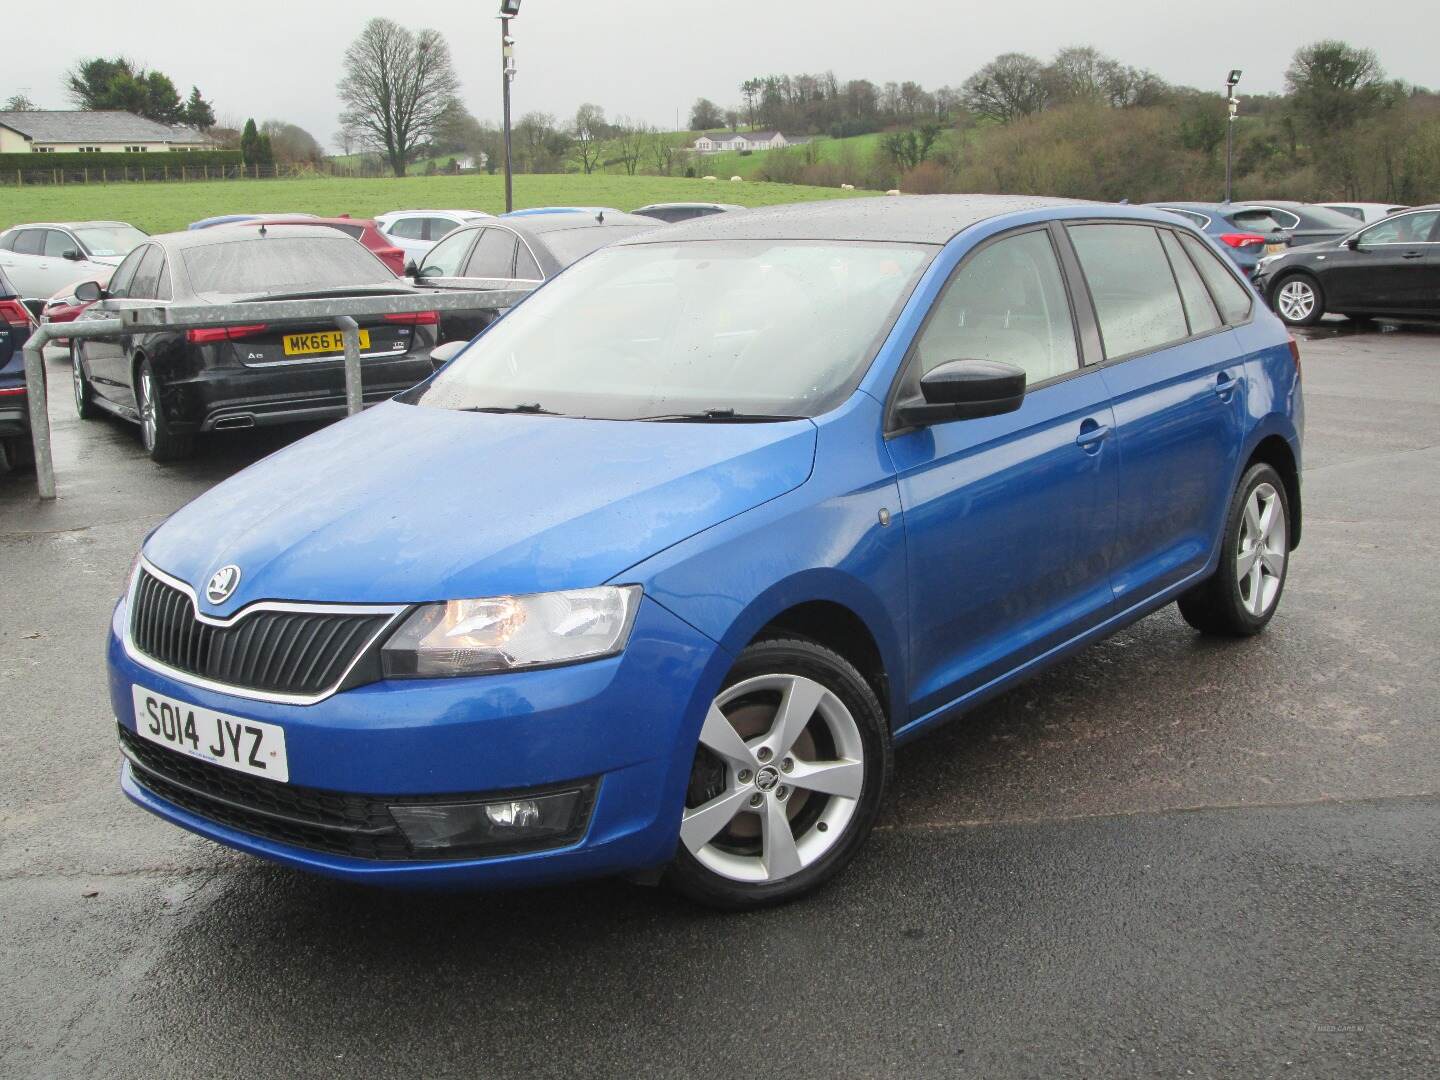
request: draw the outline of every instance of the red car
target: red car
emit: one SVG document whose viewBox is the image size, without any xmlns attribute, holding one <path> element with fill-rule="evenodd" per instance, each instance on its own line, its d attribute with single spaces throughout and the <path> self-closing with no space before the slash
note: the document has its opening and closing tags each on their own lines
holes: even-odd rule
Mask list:
<svg viewBox="0 0 1440 1080">
<path fill-rule="evenodd" d="M 76 288 L 85 281 L 94 281 L 102 286 L 108 284 L 110 273 L 96 275 L 73 282 L 47 300 L 41 312 L 40 320 L 43 324 L 72 322 L 89 306 L 89 302 L 79 300 L 75 295 Z M 52 339 L 51 344 L 62 347 L 70 344 L 65 338 Z"/>
<path fill-rule="evenodd" d="M 393 245 L 371 219 L 358 219 L 345 216 L 326 218 L 300 217 L 260 218 L 240 223 L 247 227 L 264 225 L 267 229 L 289 225 L 323 226 L 336 229 L 359 241 L 385 263 L 398 278 L 404 275 L 405 255 L 402 249 Z"/>
</svg>

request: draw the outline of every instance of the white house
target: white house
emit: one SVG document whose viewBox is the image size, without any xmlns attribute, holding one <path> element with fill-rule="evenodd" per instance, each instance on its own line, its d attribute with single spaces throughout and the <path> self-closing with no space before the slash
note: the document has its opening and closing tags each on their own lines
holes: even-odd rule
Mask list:
<svg viewBox="0 0 1440 1080">
<path fill-rule="evenodd" d="M 803 144 L 809 139 L 787 139 L 785 135 L 777 130 L 745 133 L 712 133 L 701 135 L 691 149 L 695 152 L 703 154 L 730 151 L 752 151 L 774 149 Z"/>
<path fill-rule="evenodd" d="M 215 149 L 215 143 L 206 135 L 190 127 L 165 125 L 128 112 L 75 110 L 65 111 L 32 110 L 28 111 L 0 111 L 0 153 L 119 152 L 185 151 Z"/>
</svg>

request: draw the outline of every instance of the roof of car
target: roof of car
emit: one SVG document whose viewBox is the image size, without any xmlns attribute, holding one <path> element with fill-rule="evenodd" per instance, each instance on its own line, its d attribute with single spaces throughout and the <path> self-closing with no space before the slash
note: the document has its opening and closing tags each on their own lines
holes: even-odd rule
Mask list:
<svg viewBox="0 0 1440 1080">
<path fill-rule="evenodd" d="M 962 230 L 980 221 L 1010 213 L 1099 204 L 1087 201 L 1047 197 L 988 195 L 913 195 L 909 196 L 830 200 L 749 209 L 743 214 L 715 214 L 671 225 L 654 236 L 627 242 L 643 243 L 648 240 L 697 239 L 815 239 L 882 240 L 944 244 Z"/>
<path fill-rule="evenodd" d="M 743 210 L 747 208 L 741 205 L 699 201 L 691 202 L 680 201 L 682 202 L 664 202 L 649 204 L 638 209 L 633 212 L 638 214 L 648 210 L 661 209 L 708 209 L 712 208 L 727 211 Z"/>
<path fill-rule="evenodd" d="M 113 220 L 94 220 L 90 221 L 52 222 L 31 222 L 17 223 L 2 231 L 24 228 L 62 228 L 71 229 L 95 227 L 127 227 L 129 223 Z"/>
<path fill-rule="evenodd" d="M 351 225 L 363 227 L 374 227 L 374 219 L 336 216 L 332 217 L 317 217 L 309 216 L 299 217 L 291 215 L 280 214 L 269 216 L 258 216 L 246 224 L 274 224 L 295 225 L 316 224 L 328 226 L 341 225 Z"/>
<path fill-rule="evenodd" d="M 259 240 L 262 221 L 248 221 L 220 225 L 200 230 L 187 230 L 149 237 L 154 241 L 162 242 L 168 249 L 175 250 L 194 248 L 246 240 Z M 338 235 L 332 227 L 305 222 L 287 223 L 285 234 L 286 238 L 307 237 L 331 239 Z"/>
<path fill-rule="evenodd" d="M 376 215 L 376 219 L 404 215 L 446 214 L 461 217 L 471 216 L 490 217 L 496 216 L 489 212 L 481 210 L 467 209 L 420 208 L 422 209 L 400 209 L 389 211 Z"/>
</svg>

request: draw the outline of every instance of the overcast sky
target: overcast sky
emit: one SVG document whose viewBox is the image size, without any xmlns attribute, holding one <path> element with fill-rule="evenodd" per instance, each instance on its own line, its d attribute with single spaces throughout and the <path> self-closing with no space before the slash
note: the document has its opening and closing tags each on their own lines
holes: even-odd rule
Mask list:
<svg viewBox="0 0 1440 1080">
<path fill-rule="evenodd" d="M 1131 65 L 1151 68 L 1169 81 L 1199 86 L 1219 85 L 1230 66 L 1245 69 L 1240 93 L 1279 90 L 1290 55 L 1303 43 L 1332 36 L 1375 49 L 1389 75 L 1427 85 L 1440 83 L 1435 44 L 1440 38 L 1440 5 L 1433 0 L 1392 0 L 1364 15 L 1352 0 L 1312 0 L 1301 6 L 1225 0 L 1182 7 L 1120 0 L 1004 0 L 998 3 L 921 0 L 892 4 L 854 0 L 771 0 L 764 4 L 702 0 L 524 0 L 515 28 L 519 73 L 515 88 L 515 115 L 535 109 L 566 117 L 584 100 L 600 104 L 612 119 L 623 114 L 671 128 L 699 95 L 725 105 L 738 101 L 738 83 L 754 74 L 834 71 L 839 79 L 916 80 L 928 88 L 961 84 L 976 68 L 1001 51 L 1023 51 L 1046 57 L 1066 44 L 1091 44 Z M 469 109 L 483 121 L 499 118 L 497 0 L 431 0 L 407 5 L 350 0 L 250 0 L 201 4 L 193 0 L 67 0 L 45 17 L 32 20 L 20 46 L 8 48 L 0 73 L 0 100 L 21 90 L 43 107 L 67 108 L 62 75 L 77 57 L 124 54 L 171 75 L 184 96 L 197 84 L 222 118 L 284 119 L 300 124 L 327 145 L 338 125 L 335 89 L 344 48 L 370 16 L 385 15 L 412 27 L 435 27 L 449 39 Z"/>
</svg>

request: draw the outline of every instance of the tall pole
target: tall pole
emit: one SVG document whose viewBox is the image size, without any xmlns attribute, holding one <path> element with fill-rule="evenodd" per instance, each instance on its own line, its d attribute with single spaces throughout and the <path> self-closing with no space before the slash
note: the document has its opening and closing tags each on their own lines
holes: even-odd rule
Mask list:
<svg viewBox="0 0 1440 1080">
<path fill-rule="evenodd" d="M 1227 78 L 1226 89 L 1227 118 L 1226 125 L 1226 160 L 1224 202 L 1231 202 L 1232 194 L 1233 151 L 1234 129 L 1237 118 L 1239 100 L 1235 95 L 1234 91 L 1241 74 L 1239 70 L 1232 70 Z"/>
<path fill-rule="evenodd" d="M 502 30 L 502 90 L 505 192 L 505 211 L 509 214 L 513 209 L 513 184 L 511 142 L 511 93 L 510 88 L 514 75 L 513 52 L 513 43 L 509 33 L 510 18 L 502 15 L 500 18 Z"/>
</svg>

